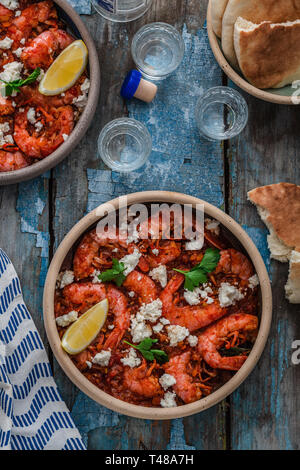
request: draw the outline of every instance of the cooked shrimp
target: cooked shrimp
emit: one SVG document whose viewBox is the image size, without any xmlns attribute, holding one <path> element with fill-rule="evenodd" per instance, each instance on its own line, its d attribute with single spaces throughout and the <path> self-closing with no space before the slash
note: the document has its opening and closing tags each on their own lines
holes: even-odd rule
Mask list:
<svg viewBox="0 0 300 470">
<path fill-rule="evenodd" d="M 104 345 L 104 349 L 112 349 L 116 348 L 130 325 L 130 310 L 127 305 L 127 301 L 126 297 L 120 290 L 110 284 L 107 289 L 107 296 L 109 304 L 109 308 L 114 315 L 114 328 L 106 340 Z"/>
<path fill-rule="evenodd" d="M 107 269 L 111 264 L 112 258 L 117 257 L 118 251 L 123 248 L 126 252 L 129 246 L 126 241 L 113 232 L 109 233 L 97 234 L 95 229 L 84 236 L 75 253 L 73 261 L 73 268 L 76 279 L 81 279 L 86 278 L 92 275 L 95 269 L 103 268 Z M 100 246 L 103 248 L 100 254 L 99 253 Z"/>
<path fill-rule="evenodd" d="M 36 112 L 41 114 L 40 122 L 43 124 L 40 130 L 35 126 L 29 123 L 27 114 L 30 107 L 28 106 L 23 110 L 19 109 L 15 116 L 14 139 L 21 150 L 27 155 L 31 157 L 41 159 L 55 151 L 64 141 L 64 135 L 70 135 L 74 126 L 74 121 L 73 110 L 71 106 L 63 106 L 56 109 L 54 108 L 50 109 L 51 114 L 46 110 L 38 107 Z"/>
<path fill-rule="evenodd" d="M 222 346 L 230 333 L 241 332 L 244 334 L 249 335 L 253 334 L 257 329 L 258 325 L 258 318 L 255 316 L 242 313 L 234 314 L 220 320 L 215 324 L 206 329 L 206 330 L 198 336 L 198 350 L 200 354 L 211 368 L 216 368 L 228 370 L 239 370 L 248 357 L 244 355 L 229 357 L 222 357 L 218 351 Z"/>
<path fill-rule="evenodd" d="M 36 67 L 47 68 L 51 65 L 57 55 L 64 49 L 74 41 L 74 38 L 63 30 L 58 29 L 56 30 L 51 30 L 45 31 L 31 41 L 24 49 L 21 55 L 21 59 L 27 69 L 35 69 Z"/>
<path fill-rule="evenodd" d="M 142 365 L 137 368 L 132 368 L 126 367 L 124 374 L 124 387 L 128 389 L 132 392 L 139 395 L 147 398 L 151 398 L 156 396 L 163 395 L 163 391 L 159 383 L 158 378 L 151 375 L 151 366 L 149 370 L 147 368 L 147 363 L 144 359 Z"/>
<path fill-rule="evenodd" d="M 86 283 L 73 283 L 68 285 L 63 289 L 62 294 L 65 302 L 72 308 L 82 313 L 86 311 L 94 305 L 106 298 L 106 289 L 103 283 L 97 284 L 93 284 L 91 281 Z"/>
<path fill-rule="evenodd" d="M 226 250 L 222 250 L 220 253 L 221 257 L 219 261 L 218 265 L 215 271 L 216 274 L 221 273 L 231 273 L 239 276 L 242 280 L 246 280 L 250 278 L 254 274 L 254 270 L 251 262 L 245 255 L 238 251 L 231 248 Z"/>
<path fill-rule="evenodd" d="M 84 371 L 88 367 L 86 361 L 87 361 L 91 362 L 92 358 L 92 355 L 90 351 L 87 349 L 76 355 L 73 355 L 72 358 L 76 363 L 77 366 L 80 371 Z"/>
<path fill-rule="evenodd" d="M 0 171 L 12 171 L 20 169 L 29 166 L 31 162 L 31 159 L 25 157 L 23 153 L 19 151 L 8 151 L 0 150 Z"/>
<path fill-rule="evenodd" d="M 211 304 L 203 306 L 177 306 L 173 301 L 173 295 L 178 291 L 184 280 L 184 276 L 178 273 L 170 280 L 160 296 L 163 306 L 163 316 L 167 318 L 173 324 L 182 326 L 188 328 L 191 332 L 206 326 L 224 316 L 227 312 L 226 308 L 221 308 L 217 300 L 216 300 Z"/>
<path fill-rule="evenodd" d="M 156 299 L 157 299 L 158 295 L 156 286 L 154 281 L 148 276 L 135 270 L 134 269 L 127 277 L 123 284 L 123 285 L 127 290 L 132 291 L 139 295 L 143 303 L 149 303 Z"/>
<path fill-rule="evenodd" d="M 108 299 L 109 307 L 109 312 L 114 315 L 114 328 L 107 338 L 103 349 L 113 349 L 117 346 L 130 325 L 130 311 L 127 306 L 127 301 L 126 297 L 122 292 L 112 285 L 108 285 L 106 289 L 105 284 L 94 284 L 90 281 L 85 283 L 73 283 L 65 287 L 62 292 L 64 303 L 62 310 L 60 311 L 58 316 L 65 313 L 65 303 L 71 308 L 83 313 L 106 297 Z M 58 310 L 60 310 L 60 305 L 58 305 Z"/>
<path fill-rule="evenodd" d="M 20 16 L 14 18 L 11 24 L 8 28 L 9 37 L 13 38 L 16 43 L 20 43 L 20 41 L 24 39 L 27 40 L 30 36 L 33 30 L 40 27 L 41 31 L 47 27 L 48 30 L 50 25 L 51 26 L 57 27 L 57 13 L 54 5 L 52 1 L 47 0 L 41 2 L 35 3 L 30 5 L 23 10 L 22 11 Z"/>
<path fill-rule="evenodd" d="M 186 403 L 191 403 L 201 398 L 202 394 L 201 389 L 199 384 L 193 380 L 192 376 L 188 374 L 187 369 L 191 359 L 191 352 L 187 351 L 180 355 L 172 357 L 169 361 L 164 367 L 166 373 L 172 375 L 176 379 L 176 383 L 173 388 L 177 395 Z"/>
</svg>

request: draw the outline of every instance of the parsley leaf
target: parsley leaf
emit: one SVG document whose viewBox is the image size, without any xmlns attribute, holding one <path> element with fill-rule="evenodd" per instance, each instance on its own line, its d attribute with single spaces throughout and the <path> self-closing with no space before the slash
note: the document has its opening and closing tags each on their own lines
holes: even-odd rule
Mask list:
<svg viewBox="0 0 300 470">
<path fill-rule="evenodd" d="M 249 354 L 250 350 L 250 349 L 239 347 L 233 347 L 229 349 L 223 348 L 219 350 L 222 356 L 230 357 L 237 356 L 245 354 Z"/>
<path fill-rule="evenodd" d="M 20 87 L 33 83 L 37 79 L 41 72 L 41 70 L 38 66 L 27 78 L 23 79 L 15 80 L 10 82 L 6 82 L 6 81 L 0 79 L 1 82 L 5 83 L 5 95 L 3 96 L 10 96 L 12 95 L 14 91 L 18 92 L 20 91 Z"/>
<path fill-rule="evenodd" d="M 121 286 L 126 278 L 126 277 L 123 273 L 125 269 L 124 263 L 123 262 L 119 262 L 115 257 L 112 262 L 113 262 L 113 264 L 112 268 L 100 274 L 98 277 L 102 282 L 107 282 L 112 281 L 119 287 Z"/>
<path fill-rule="evenodd" d="M 158 342 L 158 340 L 157 339 L 145 338 L 140 344 L 136 346 L 124 340 L 124 342 L 135 349 L 137 349 L 143 356 L 146 360 L 150 361 L 154 361 L 155 359 L 161 364 L 169 361 L 168 355 L 162 350 L 155 349 L 151 349 L 153 345 L 154 344 Z"/>
<path fill-rule="evenodd" d="M 218 249 L 208 248 L 205 252 L 204 256 L 201 262 L 195 266 L 189 271 L 185 271 L 173 268 L 175 269 L 173 270 L 181 273 L 185 275 L 185 282 L 184 286 L 186 290 L 192 291 L 201 284 L 207 283 L 207 274 L 215 270 L 218 264 L 220 257 L 220 253 Z"/>
</svg>

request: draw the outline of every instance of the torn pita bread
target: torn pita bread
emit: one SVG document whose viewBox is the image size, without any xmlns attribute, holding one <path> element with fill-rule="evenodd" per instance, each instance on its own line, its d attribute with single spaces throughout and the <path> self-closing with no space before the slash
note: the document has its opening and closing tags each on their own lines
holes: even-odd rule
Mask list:
<svg viewBox="0 0 300 470">
<path fill-rule="evenodd" d="M 245 77 L 251 84 L 261 89 L 270 88 L 280 88 L 295 81 L 300 79 L 300 19 L 293 22 L 277 23 L 264 22 L 258 25 L 239 17 L 235 24 L 234 33 L 234 44 L 239 66 Z"/>
<path fill-rule="evenodd" d="M 212 24 L 213 30 L 218 37 L 221 38 L 222 30 L 222 20 L 224 12 L 228 2 L 228 0 L 212 0 L 211 10 L 212 14 Z"/>
<path fill-rule="evenodd" d="M 222 25 L 222 48 L 225 55 L 228 60 L 234 67 L 238 68 L 238 63 L 234 48 L 234 26 L 237 19 L 241 17 L 256 24 L 266 21 L 269 21 L 273 23 L 280 23 L 288 21 L 294 21 L 300 18 L 300 0 L 229 0 L 223 16 Z"/>
<path fill-rule="evenodd" d="M 296 251 L 292 251 L 291 258 L 290 256 L 289 276 L 288 281 L 285 287 L 286 297 L 290 303 L 295 304 L 300 303 L 300 253 Z"/>
<path fill-rule="evenodd" d="M 248 192 L 248 197 L 251 202 L 256 205 L 259 214 L 269 230 L 268 243 L 272 258 L 282 262 L 290 262 L 290 269 L 289 278 L 285 288 L 287 299 L 292 303 L 300 303 L 300 186 L 288 183 L 280 183 L 271 185 L 260 187 Z"/>
</svg>

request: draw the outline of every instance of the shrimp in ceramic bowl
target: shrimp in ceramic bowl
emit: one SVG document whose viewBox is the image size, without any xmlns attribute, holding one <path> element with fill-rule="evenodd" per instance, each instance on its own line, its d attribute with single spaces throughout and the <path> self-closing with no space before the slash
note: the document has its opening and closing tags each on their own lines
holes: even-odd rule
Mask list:
<svg viewBox="0 0 300 470">
<path fill-rule="evenodd" d="M 20 0 L 15 2 L 8 8 L 2 5 L 0 11 L 0 85 L 1 89 L 0 104 L 0 184 L 7 184 L 32 178 L 52 167 L 64 158 L 78 142 L 88 128 L 96 108 L 99 93 L 100 73 L 96 49 L 90 36 L 78 15 L 65 0 Z M 57 64 L 56 59 L 61 60 L 61 55 L 70 53 L 72 46 L 74 51 L 82 51 L 81 67 L 69 82 L 58 85 L 60 78 L 57 82 L 55 77 L 51 83 L 54 88 L 51 92 L 43 85 L 49 69 Z M 7 122 L 10 122 L 10 133 L 6 134 Z M 64 10 L 63 21 L 60 16 Z M 91 82 L 88 76 L 92 73 Z"/>
<path fill-rule="evenodd" d="M 205 220 L 203 243 L 195 247 L 184 233 L 181 238 L 173 236 L 175 220 L 171 220 L 171 231 L 168 240 L 163 237 L 164 230 L 158 230 L 154 237 L 141 238 L 139 224 L 135 236 L 123 236 L 122 231 L 100 233 L 92 224 L 97 221 L 97 210 L 87 216 L 87 220 L 79 223 L 81 235 L 74 247 L 65 244 L 64 251 L 68 256 L 62 266 L 61 252 L 54 260 L 47 278 L 45 293 L 46 327 L 50 341 L 55 333 L 56 340 L 54 351 L 66 370 L 83 390 L 99 402 L 131 416 L 158 418 L 184 416 L 204 409 L 222 398 L 235 387 L 258 356 L 255 350 L 258 340 L 262 345 L 261 329 L 269 329 L 271 303 L 266 307 L 265 300 L 270 294 L 267 278 L 263 278 L 264 266 L 250 240 L 231 219 L 220 211 L 205 203 Z M 83 314 L 89 314 L 102 299 L 108 299 L 108 311 L 106 319 L 94 338 L 77 354 L 63 352 L 60 342 Z M 157 192 L 161 199 L 155 199 L 156 192 L 148 192 L 145 200 L 141 194 L 129 196 L 129 201 L 146 202 L 156 201 L 171 202 L 169 193 Z M 51 312 L 55 319 L 55 326 L 49 312 L 49 275 L 54 296 Z M 181 204 L 198 201 L 186 195 L 179 198 Z M 57 286 L 54 292 L 54 271 Z"/>
</svg>

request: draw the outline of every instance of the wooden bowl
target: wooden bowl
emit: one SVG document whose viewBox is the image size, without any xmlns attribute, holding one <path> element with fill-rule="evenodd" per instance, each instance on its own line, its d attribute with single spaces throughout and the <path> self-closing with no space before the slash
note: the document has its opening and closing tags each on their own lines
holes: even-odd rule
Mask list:
<svg viewBox="0 0 300 470">
<path fill-rule="evenodd" d="M 291 85 L 278 89 L 268 89 L 264 90 L 257 88 L 249 83 L 246 79 L 231 66 L 225 57 L 221 48 L 220 41 L 213 31 L 212 22 L 212 0 L 209 0 L 207 15 L 207 29 L 210 45 L 216 60 L 226 75 L 239 87 L 251 95 L 262 100 L 273 103 L 291 105 L 300 104 L 292 100 L 292 95 L 296 91 Z"/>
<path fill-rule="evenodd" d="M 101 390 L 91 383 L 77 368 L 68 355 L 62 348 L 56 325 L 54 313 L 54 299 L 56 280 L 65 259 L 73 246 L 83 234 L 100 219 L 99 214 L 105 214 L 105 211 L 111 212 L 112 208 L 119 209 L 119 198 L 115 199 L 96 208 L 77 223 L 66 236 L 58 248 L 51 263 L 47 276 L 44 290 L 43 307 L 45 328 L 51 348 L 58 362 L 71 381 L 82 391 L 98 403 L 117 412 L 130 416 L 139 418 L 160 420 L 177 418 L 196 414 L 215 405 L 231 393 L 246 379 L 257 363 L 264 349 L 270 329 L 272 314 L 272 296 L 269 278 L 263 261 L 255 245 L 238 223 L 219 209 L 194 197 L 174 192 L 156 191 L 148 191 L 127 195 L 128 205 L 143 203 L 163 203 L 192 204 L 194 208 L 198 204 L 204 204 L 205 214 L 219 221 L 238 247 L 246 253 L 252 261 L 260 281 L 260 289 L 261 293 L 260 300 L 261 309 L 260 314 L 260 325 L 257 339 L 248 358 L 240 370 L 224 385 L 212 394 L 193 403 L 171 408 L 153 408 L 134 405 L 117 399 Z"/>
<path fill-rule="evenodd" d="M 56 150 L 51 154 L 43 159 L 25 168 L 8 172 L 0 172 L 0 185 L 6 185 L 16 183 L 34 178 L 52 168 L 62 161 L 74 148 L 79 142 L 85 134 L 91 122 L 95 112 L 98 101 L 100 88 L 100 70 L 97 52 L 92 38 L 86 27 L 79 16 L 66 0 L 54 0 L 58 11 L 59 17 L 67 24 L 69 31 L 78 39 L 82 39 L 88 48 L 89 56 L 89 70 L 90 86 L 87 104 L 68 139 Z"/>
</svg>

